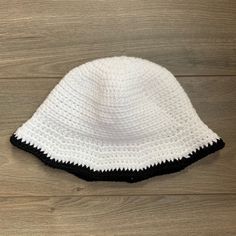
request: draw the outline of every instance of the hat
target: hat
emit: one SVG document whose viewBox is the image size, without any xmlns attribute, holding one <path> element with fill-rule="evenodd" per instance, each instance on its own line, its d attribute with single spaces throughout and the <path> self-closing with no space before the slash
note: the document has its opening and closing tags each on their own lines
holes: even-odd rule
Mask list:
<svg viewBox="0 0 236 236">
<path fill-rule="evenodd" d="M 174 76 L 165 68 L 147 60 L 131 57 L 122 56 L 98 59 L 88 62 L 73 69 L 68 73 L 64 77 L 55 87 L 29 120 L 24 123 L 11 137 L 10 141 L 14 145 L 33 154 L 49 166 L 65 170 L 81 178 L 91 181 L 99 180 L 106 181 L 121 181 L 134 182 L 158 175 L 179 171 L 192 163 L 224 147 L 223 140 L 203 123 L 197 114 L 188 97 Z"/>
</svg>

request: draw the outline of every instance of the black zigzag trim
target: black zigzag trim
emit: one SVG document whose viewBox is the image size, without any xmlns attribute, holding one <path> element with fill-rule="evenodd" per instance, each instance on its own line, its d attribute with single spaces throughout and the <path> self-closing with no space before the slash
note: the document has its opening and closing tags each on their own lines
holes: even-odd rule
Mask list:
<svg viewBox="0 0 236 236">
<path fill-rule="evenodd" d="M 187 158 L 183 157 L 183 158 L 179 160 L 169 161 L 149 167 L 143 170 L 136 171 L 130 170 L 125 170 L 99 171 L 94 171 L 87 167 L 82 167 L 84 166 L 60 162 L 53 159 L 48 158 L 41 150 L 36 148 L 31 145 L 27 144 L 13 134 L 10 139 L 10 142 L 15 146 L 26 151 L 31 153 L 37 157 L 47 165 L 56 168 L 64 170 L 77 176 L 88 181 L 116 181 L 135 182 L 159 175 L 167 174 L 179 171 L 183 169 L 189 165 L 214 152 L 223 148 L 225 144 L 223 140 L 219 139 L 211 145 L 207 146 L 196 151 L 189 155 L 191 157 Z"/>
</svg>

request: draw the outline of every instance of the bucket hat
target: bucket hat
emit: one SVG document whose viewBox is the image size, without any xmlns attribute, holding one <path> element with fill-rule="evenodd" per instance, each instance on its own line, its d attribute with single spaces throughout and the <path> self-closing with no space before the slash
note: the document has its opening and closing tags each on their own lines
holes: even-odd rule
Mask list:
<svg viewBox="0 0 236 236">
<path fill-rule="evenodd" d="M 91 61 L 72 69 L 55 87 L 36 111 L 31 118 L 15 131 L 10 140 L 13 145 L 33 154 L 46 164 L 52 167 L 62 169 L 86 180 L 117 181 L 135 182 L 159 175 L 179 171 L 196 161 L 224 147 L 224 141 L 200 119 L 185 92 L 173 74 L 165 68 L 157 64 L 144 59 L 124 56 L 103 58 Z"/>
</svg>

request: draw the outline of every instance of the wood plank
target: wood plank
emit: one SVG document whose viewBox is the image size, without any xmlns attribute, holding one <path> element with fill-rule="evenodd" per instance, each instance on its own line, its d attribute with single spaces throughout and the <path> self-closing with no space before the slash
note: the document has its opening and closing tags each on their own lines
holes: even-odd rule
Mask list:
<svg viewBox="0 0 236 236">
<path fill-rule="evenodd" d="M 176 231 L 180 235 L 236 235 L 236 226 L 235 222 L 236 214 L 236 196 L 231 196 L 226 196 L 133 196 L 123 196 L 119 197 L 115 196 L 95 197 L 38 197 L 4 198 L 0 199 L 0 225 L 1 235 L 72 235 L 99 235 L 104 236 L 109 235 L 119 235 L 126 236 L 138 235 L 142 236 L 171 235 L 176 235 Z"/>
<path fill-rule="evenodd" d="M 9 2 L 0 0 L 0 77 L 45 77 L 62 76 L 70 69 L 89 60 L 101 57 L 119 55 L 128 55 L 146 58 L 163 65 L 170 69 L 175 75 L 236 75 L 236 59 L 235 55 L 236 49 L 236 1 L 232 0 L 219 1 L 211 0 L 182 0 L 178 2 L 171 0 L 123 0 L 117 1 L 91 0 L 87 1 L 77 0 L 46 1 L 16 0 Z"/>
<path fill-rule="evenodd" d="M 103 182 L 95 183 L 86 182 L 62 171 L 49 168 L 31 155 L 12 146 L 9 142 L 9 137 L 19 125 L 30 117 L 49 92 L 55 85 L 59 79 L 34 79 L 34 84 L 30 79 L 12 79 L 0 80 L 0 112 L 1 110 L 0 122 L 0 196 L 18 196 L 31 195 L 35 196 L 39 195 L 43 196 L 84 195 L 116 195 L 149 194 L 218 193 L 236 193 L 236 174 L 235 169 L 236 165 L 235 150 L 236 134 L 235 130 L 236 102 L 235 90 L 236 84 L 236 77 L 182 77 L 177 79 L 179 80 L 192 100 L 195 107 L 205 122 L 213 129 L 222 136 L 226 143 L 226 147 L 222 150 L 198 162 L 181 172 L 169 175 L 156 177 L 136 184 L 118 183 L 107 183 Z"/>
</svg>

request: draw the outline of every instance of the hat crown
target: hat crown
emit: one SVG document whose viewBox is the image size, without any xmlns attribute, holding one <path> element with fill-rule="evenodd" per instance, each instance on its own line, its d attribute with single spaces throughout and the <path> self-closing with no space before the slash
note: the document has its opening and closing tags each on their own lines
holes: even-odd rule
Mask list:
<svg viewBox="0 0 236 236">
<path fill-rule="evenodd" d="M 155 73 L 157 76 L 164 68 L 156 64 L 146 60 L 139 58 L 123 56 L 118 57 L 111 57 L 94 60 L 86 63 L 80 66 L 73 69 L 69 74 L 69 76 L 75 75 L 75 78 L 80 84 L 82 79 L 84 83 L 91 82 L 91 85 L 97 86 L 97 89 L 101 89 L 105 92 L 108 91 L 112 91 L 111 96 L 115 96 L 118 94 L 128 93 L 141 87 L 145 84 L 145 80 L 149 78 L 151 79 Z"/>
<path fill-rule="evenodd" d="M 117 57 L 98 59 L 84 64 L 74 69 L 68 73 L 62 82 L 62 85 L 70 88 L 74 92 L 70 95 L 75 108 L 74 111 L 75 116 L 70 118 L 75 121 L 79 117 L 79 122 L 83 122 L 88 116 L 90 120 L 89 126 L 85 133 L 90 136 L 95 136 L 100 139 L 125 141 L 130 142 L 140 139 L 156 135 L 156 129 L 153 129 L 153 126 L 162 128 L 170 118 L 166 117 L 169 114 L 164 114 L 163 107 L 158 105 L 159 101 L 155 104 L 155 97 L 163 98 L 162 94 L 158 94 L 162 89 L 162 85 L 168 83 L 168 79 L 162 74 L 168 73 L 167 70 L 160 66 L 144 59 L 122 56 Z M 167 81 L 160 82 L 164 79 Z"/>
</svg>

